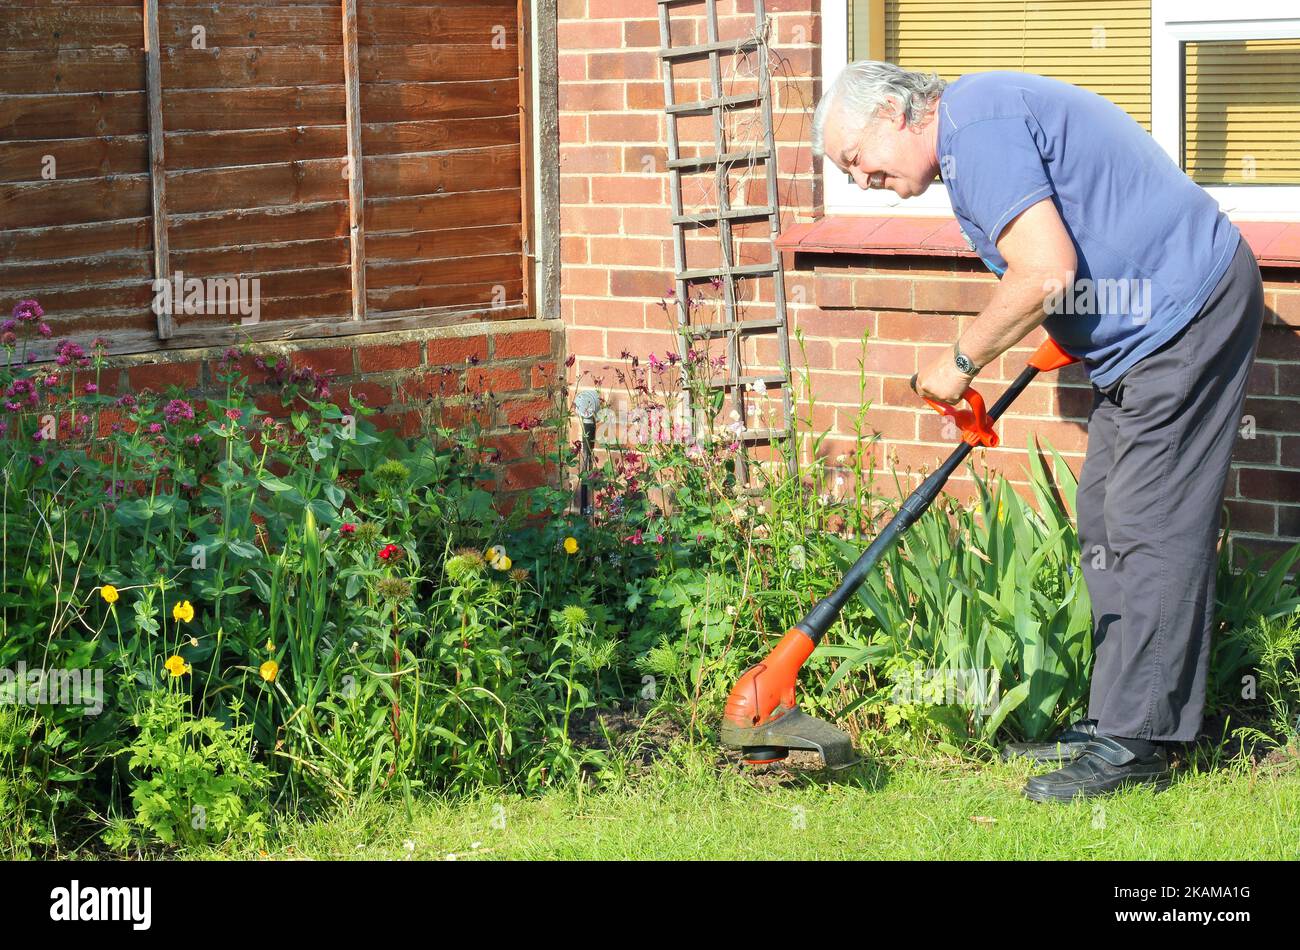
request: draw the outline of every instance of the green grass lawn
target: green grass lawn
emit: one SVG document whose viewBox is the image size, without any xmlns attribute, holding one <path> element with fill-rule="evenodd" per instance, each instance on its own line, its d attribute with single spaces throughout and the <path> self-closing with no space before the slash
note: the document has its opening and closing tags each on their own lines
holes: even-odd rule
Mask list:
<svg viewBox="0 0 1300 950">
<path fill-rule="evenodd" d="M 864 763 L 827 781 L 822 773 L 770 773 L 764 777 L 717 767 L 700 754 L 678 751 L 672 759 L 608 791 L 557 791 L 537 797 L 489 796 L 453 802 L 430 799 L 355 804 L 313 822 L 279 826 L 264 855 L 273 859 L 674 859 L 1300 859 L 1300 768 L 1284 766 L 1181 774 L 1169 791 L 1131 790 L 1103 801 L 1056 805 L 1031 803 L 1019 796 L 1029 766 L 910 761 Z M 257 852 L 191 853 L 187 857 L 260 857 Z"/>
</svg>

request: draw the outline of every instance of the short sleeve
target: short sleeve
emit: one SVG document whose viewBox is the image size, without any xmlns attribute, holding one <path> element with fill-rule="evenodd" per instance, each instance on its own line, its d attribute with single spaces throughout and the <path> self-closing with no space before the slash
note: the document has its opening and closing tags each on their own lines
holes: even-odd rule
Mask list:
<svg viewBox="0 0 1300 950">
<path fill-rule="evenodd" d="M 996 244 L 1007 224 L 1026 209 L 1054 192 L 1043 165 L 1043 159 L 1028 127 L 1021 117 L 979 119 L 950 134 L 943 145 L 946 154 L 940 155 L 940 167 L 944 182 L 954 199 L 992 243 Z"/>
</svg>

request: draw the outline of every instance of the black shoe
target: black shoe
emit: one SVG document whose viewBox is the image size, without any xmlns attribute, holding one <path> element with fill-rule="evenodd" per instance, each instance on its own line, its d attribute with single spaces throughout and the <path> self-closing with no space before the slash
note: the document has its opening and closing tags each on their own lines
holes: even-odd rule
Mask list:
<svg viewBox="0 0 1300 950">
<path fill-rule="evenodd" d="M 1077 758 L 1082 752 L 1084 748 L 1097 734 L 1097 721 L 1084 719 L 1076 721 L 1059 733 L 1046 741 L 1032 742 L 1009 743 L 1004 746 L 1001 753 L 1002 761 L 1008 761 L 1014 757 L 1021 756 L 1039 764 L 1069 762 Z"/>
<path fill-rule="evenodd" d="M 1172 779 L 1165 748 L 1158 745 L 1150 755 L 1140 757 L 1112 737 L 1102 735 L 1089 742 L 1075 761 L 1053 772 L 1031 777 L 1023 789 L 1024 796 L 1035 801 L 1068 801 L 1077 797 L 1089 798 L 1109 794 L 1130 785 L 1149 784 L 1160 790 L 1168 787 Z"/>
</svg>

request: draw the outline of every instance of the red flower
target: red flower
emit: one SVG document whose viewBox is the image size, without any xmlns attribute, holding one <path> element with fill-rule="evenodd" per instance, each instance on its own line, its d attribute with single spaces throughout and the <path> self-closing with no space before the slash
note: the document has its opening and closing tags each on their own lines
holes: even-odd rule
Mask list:
<svg viewBox="0 0 1300 950">
<path fill-rule="evenodd" d="M 402 550 L 397 544 L 386 544 L 378 553 L 378 557 L 382 560 L 386 561 L 400 557 Z"/>
<path fill-rule="evenodd" d="M 340 533 L 344 535 L 352 535 L 355 533 L 357 526 L 353 523 L 343 523 L 340 527 Z"/>
</svg>

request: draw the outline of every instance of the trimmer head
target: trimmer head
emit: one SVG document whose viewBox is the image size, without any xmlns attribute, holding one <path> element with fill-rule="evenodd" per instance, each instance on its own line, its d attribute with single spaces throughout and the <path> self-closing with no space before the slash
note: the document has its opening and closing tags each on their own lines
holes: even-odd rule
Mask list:
<svg viewBox="0 0 1300 950">
<path fill-rule="evenodd" d="M 808 634 L 796 628 L 790 630 L 764 661 L 746 672 L 728 697 L 721 732 L 723 745 L 742 750 L 744 764 L 766 764 L 784 759 L 791 748 L 818 752 L 827 768 L 841 769 L 859 762 L 849 735 L 830 724 L 798 710 L 795 697 L 795 685 L 799 669 L 811 653 L 814 645 Z"/>
<path fill-rule="evenodd" d="M 849 735 L 827 722 L 808 715 L 795 708 L 764 724 L 751 727 L 740 727 L 725 721 L 722 728 L 722 742 L 729 747 L 741 749 L 743 753 L 742 762 L 747 765 L 767 764 L 785 759 L 791 749 L 809 750 L 819 754 L 826 768 L 837 770 L 852 766 L 860 761 Z"/>
</svg>

